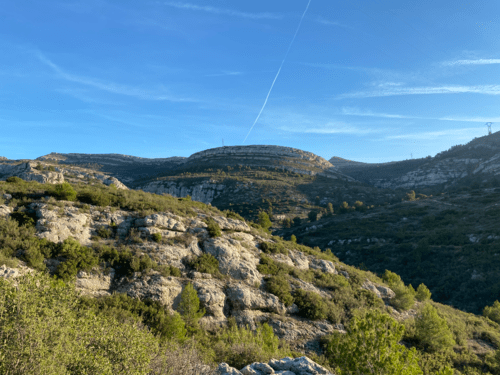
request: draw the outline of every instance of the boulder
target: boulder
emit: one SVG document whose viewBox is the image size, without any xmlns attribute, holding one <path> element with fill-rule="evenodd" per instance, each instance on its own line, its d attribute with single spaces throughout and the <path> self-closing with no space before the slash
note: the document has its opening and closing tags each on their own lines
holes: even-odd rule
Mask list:
<svg viewBox="0 0 500 375">
<path fill-rule="evenodd" d="M 126 279 L 122 280 L 120 284 L 116 289 L 117 292 L 124 293 L 133 298 L 137 298 L 142 300 L 147 298 L 161 302 L 164 305 L 172 309 L 176 306 L 179 301 L 183 286 L 177 278 L 173 277 L 169 277 L 165 278 L 158 274 L 148 275 L 136 275 L 130 280 Z"/>
<path fill-rule="evenodd" d="M 313 269 L 319 270 L 325 273 L 335 274 L 339 274 L 338 273 L 335 268 L 335 265 L 330 261 L 319 259 L 312 257 L 311 256 L 309 263 L 309 267 Z"/>
<path fill-rule="evenodd" d="M 114 269 L 110 269 L 112 270 L 106 275 L 102 274 L 98 272 L 90 272 L 80 271 L 77 275 L 75 285 L 76 289 L 81 291 L 83 295 L 100 296 L 110 295 L 111 293 L 110 289 L 114 278 Z"/>
<path fill-rule="evenodd" d="M 79 213 L 77 207 L 68 206 L 60 210 L 55 210 L 49 209 L 48 205 L 44 203 L 37 203 L 30 205 L 36 209 L 36 214 L 39 219 L 36 225 L 37 232 L 38 237 L 46 239 L 53 242 L 61 242 L 70 237 L 74 238 L 84 245 L 90 245 L 91 229 L 89 225 L 91 220 L 88 214 Z"/>
<path fill-rule="evenodd" d="M 235 279 L 241 280 L 251 286 L 262 283 L 262 275 L 258 272 L 257 267 L 259 260 L 258 256 L 245 248 L 236 240 L 220 237 L 210 239 L 204 242 L 204 248 L 206 252 L 214 256 L 219 262 L 219 269 L 221 273 L 230 276 Z"/>
<path fill-rule="evenodd" d="M 249 287 L 246 285 L 240 283 L 230 285 L 227 289 L 227 298 L 230 302 L 234 310 L 260 310 L 273 312 L 279 314 L 284 314 L 286 311 L 286 307 L 280 302 L 278 297 L 269 293 L 261 291 L 261 290 Z"/>
<path fill-rule="evenodd" d="M 12 213 L 13 212 L 13 208 L 6 205 L 0 205 L 0 217 L 6 217 Z"/>
<path fill-rule="evenodd" d="M 205 279 L 201 280 L 197 279 L 192 283 L 197 292 L 202 306 L 205 308 L 208 315 L 211 315 L 216 318 L 225 318 L 224 312 L 224 308 L 226 297 L 225 293 L 223 291 L 223 283 L 217 280 L 210 280 Z"/>
<path fill-rule="evenodd" d="M 395 297 L 395 293 L 388 287 L 382 285 L 376 284 L 372 282 L 367 279 L 363 284 L 362 287 L 363 288 L 372 292 L 378 297 L 384 299 L 390 299 L 394 297 Z"/>
<path fill-rule="evenodd" d="M 242 375 L 242 373 L 236 369 L 230 366 L 226 363 L 220 363 L 215 372 L 216 375 Z"/>
</svg>

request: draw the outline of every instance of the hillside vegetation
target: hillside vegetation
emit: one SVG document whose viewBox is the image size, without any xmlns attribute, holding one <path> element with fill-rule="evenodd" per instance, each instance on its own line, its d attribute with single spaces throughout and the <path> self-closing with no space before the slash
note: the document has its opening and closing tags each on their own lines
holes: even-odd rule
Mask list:
<svg viewBox="0 0 500 375">
<path fill-rule="evenodd" d="M 0 184 L 0 251 L 1 272 L 6 278 L 0 278 L 0 362 L 4 373 L 21 374 L 49 373 L 60 374 L 174 374 L 211 373 L 215 363 L 226 362 L 238 369 L 252 362 L 305 354 L 340 374 L 355 374 L 370 369 L 381 374 L 451 374 L 453 368 L 456 374 L 499 374 L 500 325 L 496 322 L 498 306 L 493 304 L 484 317 L 463 312 L 432 301 L 432 295 L 423 284 L 414 289 L 390 271 L 377 275 L 341 263 L 332 251 L 309 247 L 269 234 L 266 215 L 257 215 L 256 223 L 246 222 L 236 213 L 217 209 L 189 199 L 118 189 L 95 182 L 91 185 L 65 183 L 52 185 L 11 178 Z"/>
</svg>

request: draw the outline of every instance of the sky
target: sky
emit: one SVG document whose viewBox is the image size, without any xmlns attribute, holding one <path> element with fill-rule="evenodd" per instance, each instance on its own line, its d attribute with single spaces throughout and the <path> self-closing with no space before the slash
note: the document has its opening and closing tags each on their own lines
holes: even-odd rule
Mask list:
<svg viewBox="0 0 500 375">
<path fill-rule="evenodd" d="M 315 153 L 327 159 L 336 156 L 364 162 L 381 162 L 426 157 L 487 134 L 486 122 L 493 122 L 492 131 L 500 129 L 500 2 L 496 0 L 467 1 L 457 0 L 394 1 L 390 0 L 246 0 L 133 1 L 129 0 L 56 0 L 33 1 L 4 0 L 0 9 L 0 154 L 11 159 L 33 158 L 50 153 L 117 153 L 150 158 L 184 156 L 209 148 L 240 145 L 277 145 L 297 148 Z"/>
</svg>

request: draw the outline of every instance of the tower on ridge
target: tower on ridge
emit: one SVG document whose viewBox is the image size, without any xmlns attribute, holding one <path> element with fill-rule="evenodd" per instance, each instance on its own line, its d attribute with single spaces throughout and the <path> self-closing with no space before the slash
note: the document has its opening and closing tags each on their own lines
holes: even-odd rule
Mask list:
<svg viewBox="0 0 500 375">
<path fill-rule="evenodd" d="M 491 135 L 492 134 L 491 127 L 493 123 L 491 122 L 487 122 L 486 125 L 488 128 L 488 135 Z"/>
</svg>

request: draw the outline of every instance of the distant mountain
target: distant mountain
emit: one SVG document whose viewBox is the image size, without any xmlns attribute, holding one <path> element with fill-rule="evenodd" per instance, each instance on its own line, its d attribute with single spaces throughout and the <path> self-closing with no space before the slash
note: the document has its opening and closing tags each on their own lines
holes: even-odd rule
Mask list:
<svg viewBox="0 0 500 375">
<path fill-rule="evenodd" d="M 156 158 L 144 158 L 133 156 L 117 154 L 92 154 L 70 153 L 65 154 L 61 153 L 52 153 L 38 158 L 36 160 L 47 161 L 54 161 L 61 164 L 69 164 L 101 171 L 112 175 L 128 185 L 137 179 L 151 176 L 174 168 L 183 163 L 186 158 L 182 157 Z"/>
<path fill-rule="evenodd" d="M 393 189 L 398 188 L 412 189 L 416 188 L 439 187 L 446 189 L 454 186 L 467 185 L 476 181 L 496 183 L 500 180 L 500 131 L 490 135 L 478 138 L 464 145 L 457 145 L 432 157 L 395 162 L 374 164 L 349 161 L 335 156 L 329 161 L 338 168 L 341 172 L 361 181 L 377 187 L 389 188 Z"/>
</svg>

